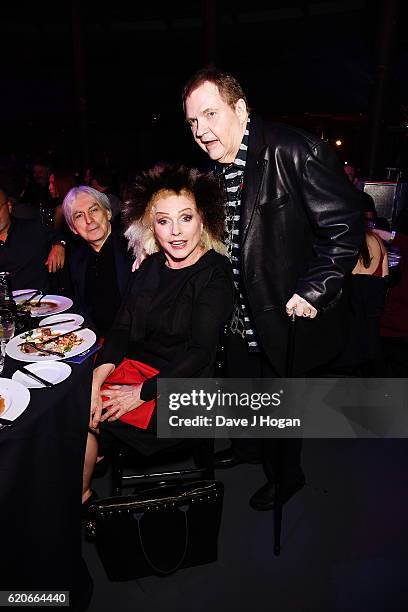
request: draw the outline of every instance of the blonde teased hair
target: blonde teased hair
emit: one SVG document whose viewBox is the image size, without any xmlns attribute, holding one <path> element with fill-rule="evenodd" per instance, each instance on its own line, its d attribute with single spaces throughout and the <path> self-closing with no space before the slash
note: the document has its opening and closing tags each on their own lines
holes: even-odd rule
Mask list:
<svg viewBox="0 0 408 612">
<path fill-rule="evenodd" d="M 203 224 L 203 230 L 201 239 L 203 250 L 212 249 L 221 254 L 226 255 L 226 248 L 222 241 L 224 230 L 224 191 L 218 179 L 211 174 L 188 168 L 184 165 L 161 163 L 138 175 L 129 191 L 129 200 L 125 203 L 124 216 L 126 228 L 125 236 L 138 264 L 143 260 L 145 256 L 159 251 L 160 247 L 155 238 L 152 228 L 152 211 L 158 198 L 166 194 L 185 195 L 193 197 L 199 214 Z"/>
</svg>

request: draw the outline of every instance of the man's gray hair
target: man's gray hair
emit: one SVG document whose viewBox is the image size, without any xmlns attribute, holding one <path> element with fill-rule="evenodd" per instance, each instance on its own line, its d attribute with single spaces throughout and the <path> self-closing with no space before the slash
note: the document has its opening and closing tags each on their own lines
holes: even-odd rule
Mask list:
<svg viewBox="0 0 408 612">
<path fill-rule="evenodd" d="M 99 205 L 110 213 L 112 213 L 110 203 L 108 197 L 104 194 L 90 187 L 81 185 L 81 186 L 72 188 L 65 197 L 62 204 L 62 210 L 67 224 L 72 231 L 75 231 L 72 215 L 72 207 L 78 195 L 83 193 L 89 195 L 97 201 Z"/>
</svg>

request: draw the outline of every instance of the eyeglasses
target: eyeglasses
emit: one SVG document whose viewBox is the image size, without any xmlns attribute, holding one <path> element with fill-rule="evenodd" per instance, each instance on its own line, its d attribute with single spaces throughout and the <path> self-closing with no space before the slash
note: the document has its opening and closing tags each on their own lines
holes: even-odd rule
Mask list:
<svg viewBox="0 0 408 612">
<path fill-rule="evenodd" d="M 9 200 L 8 199 L 2 202 L 0 202 L 0 207 L 1 209 L 4 205 L 8 204 Z"/>
</svg>

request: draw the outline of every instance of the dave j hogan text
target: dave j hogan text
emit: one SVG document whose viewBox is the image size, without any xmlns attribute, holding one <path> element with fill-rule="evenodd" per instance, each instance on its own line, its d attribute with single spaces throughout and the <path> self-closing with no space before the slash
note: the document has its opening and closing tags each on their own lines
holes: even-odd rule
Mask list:
<svg viewBox="0 0 408 612">
<path fill-rule="evenodd" d="M 174 414 L 169 416 L 169 425 L 172 427 L 191 428 L 211 427 L 241 428 L 256 427 L 272 427 L 280 429 L 288 427 L 292 428 L 301 427 L 301 420 L 298 418 L 275 418 L 269 415 L 254 414 L 250 419 L 243 417 L 227 417 L 223 415 L 217 415 L 213 417 L 200 415 L 193 417 L 182 417 Z"/>
</svg>

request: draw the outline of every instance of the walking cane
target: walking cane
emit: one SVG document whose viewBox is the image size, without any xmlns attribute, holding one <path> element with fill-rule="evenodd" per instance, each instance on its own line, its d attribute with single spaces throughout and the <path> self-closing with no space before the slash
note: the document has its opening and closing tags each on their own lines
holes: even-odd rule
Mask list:
<svg viewBox="0 0 408 612">
<path fill-rule="evenodd" d="M 285 376 L 287 378 L 291 378 L 293 374 L 294 355 L 295 345 L 296 314 L 293 312 L 290 317 L 289 324 L 288 332 L 287 351 L 286 355 Z"/>
<path fill-rule="evenodd" d="M 285 378 L 291 378 L 293 374 L 295 343 L 296 319 L 296 315 L 294 311 L 289 319 L 287 347 L 285 369 Z M 282 517 L 283 505 L 280 501 L 275 505 L 274 512 L 274 555 L 279 557 L 281 548 L 280 542 L 281 536 Z"/>
</svg>

